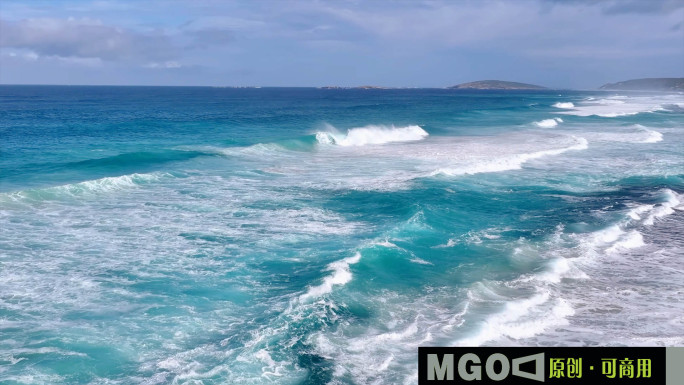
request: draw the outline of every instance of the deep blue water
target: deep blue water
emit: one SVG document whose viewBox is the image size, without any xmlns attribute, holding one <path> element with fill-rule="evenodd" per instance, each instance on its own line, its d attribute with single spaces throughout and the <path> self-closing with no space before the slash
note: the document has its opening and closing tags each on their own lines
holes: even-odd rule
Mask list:
<svg viewBox="0 0 684 385">
<path fill-rule="evenodd" d="M 565 91 L 469 91 L 434 89 L 382 90 L 325 90 L 301 88 L 104 87 L 0 86 L 0 382 L 27 384 L 263 384 L 415 384 L 418 345 L 684 345 L 683 261 L 684 95 Z"/>
</svg>

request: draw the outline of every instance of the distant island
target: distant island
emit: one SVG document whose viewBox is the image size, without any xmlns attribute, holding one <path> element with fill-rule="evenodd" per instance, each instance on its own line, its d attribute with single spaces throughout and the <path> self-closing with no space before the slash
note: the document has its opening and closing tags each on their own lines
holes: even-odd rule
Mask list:
<svg viewBox="0 0 684 385">
<path fill-rule="evenodd" d="M 478 81 L 460 84 L 453 86 L 447 88 L 454 89 L 468 89 L 491 90 L 542 90 L 547 88 L 541 86 L 530 84 L 515 82 L 504 81 L 496 80 L 485 80 L 481 81 Z"/>
<path fill-rule="evenodd" d="M 602 86 L 598 89 L 607 90 L 623 90 L 646 91 L 684 91 L 684 78 L 643 78 L 641 79 L 636 79 L 613 83 L 609 83 Z"/>
<path fill-rule="evenodd" d="M 370 85 L 365 85 L 361 86 L 353 87 L 355 89 L 392 89 L 393 87 L 374 86 Z"/>
</svg>

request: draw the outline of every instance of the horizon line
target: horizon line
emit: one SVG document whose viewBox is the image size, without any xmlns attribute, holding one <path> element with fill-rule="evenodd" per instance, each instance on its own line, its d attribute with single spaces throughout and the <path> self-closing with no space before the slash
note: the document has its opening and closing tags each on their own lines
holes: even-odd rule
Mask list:
<svg viewBox="0 0 684 385">
<path fill-rule="evenodd" d="M 355 86 L 339 86 L 335 85 L 313 86 L 272 86 L 266 85 L 262 86 L 224 85 L 169 85 L 127 84 L 69 84 L 47 83 L 0 83 L 0 86 L 44 86 L 67 87 L 176 87 L 199 88 L 221 88 L 244 89 L 279 88 L 295 88 L 318 89 L 345 90 L 393 90 L 424 89 L 459 90 L 460 91 L 563 91 L 607 91 L 596 88 L 561 88 L 545 87 L 541 89 L 485 89 L 463 88 L 458 89 L 453 86 L 371 86 L 367 85 Z"/>
</svg>

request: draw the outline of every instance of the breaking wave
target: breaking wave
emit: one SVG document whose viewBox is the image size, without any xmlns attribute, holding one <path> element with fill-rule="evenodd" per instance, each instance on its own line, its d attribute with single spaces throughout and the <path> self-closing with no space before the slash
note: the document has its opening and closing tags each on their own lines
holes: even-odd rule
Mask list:
<svg viewBox="0 0 684 385">
<path fill-rule="evenodd" d="M 608 117 L 620 117 L 640 114 L 641 113 L 651 113 L 659 111 L 665 111 L 672 110 L 672 106 L 681 106 L 681 97 L 674 95 L 666 95 L 662 96 L 652 96 L 648 97 L 642 96 L 631 97 L 621 96 L 615 96 L 599 99 L 587 99 L 571 109 L 567 111 L 558 112 L 567 115 L 572 115 L 585 117 L 589 116 Z"/>
<path fill-rule="evenodd" d="M 580 300 L 570 291 L 561 291 L 558 286 L 563 279 L 587 281 L 595 279 L 584 271 L 592 260 L 613 257 L 647 245 L 642 234 L 638 229 L 642 226 L 653 226 L 655 220 L 659 220 L 682 209 L 682 196 L 669 189 L 660 190 L 660 203 L 636 206 L 625 212 L 625 218 L 621 222 L 590 233 L 564 233 L 563 227 L 559 227 L 556 232 L 539 252 L 553 256 L 544 271 L 530 275 L 525 275 L 504 285 L 494 282 L 480 282 L 469 289 L 469 299 L 472 307 L 482 303 L 487 304 L 505 301 L 501 310 L 482 319 L 479 327 L 471 334 L 457 340 L 452 344 L 462 346 L 476 346 L 498 341 L 509 343 L 513 340 L 527 339 L 570 323 L 568 319 L 581 310 L 575 306 L 576 302 L 583 303 L 585 299 Z M 511 288 L 522 288 L 529 287 L 530 282 L 535 293 L 526 298 L 507 298 L 506 291 Z M 563 255 L 563 243 L 568 239 L 574 240 L 575 246 L 567 255 Z M 574 285 L 586 286 L 578 282 Z"/>
<path fill-rule="evenodd" d="M 638 144 L 655 143 L 663 141 L 663 133 L 653 130 L 642 125 L 636 124 L 628 130 L 621 130 L 618 132 L 604 132 L 588 133 L 587 135 L 591 140 L 613 142 L 638 143 Z"/>
<path fill-rule="evenodd" d="M 346 146 L 355 146 L 378 145 L 395 142 L 403 142 L 418 141 L 423 139 L 429 135 L 424 129 L 417 125 L 413 125 L 402 127 L 375 125 L 367 125 L 369 126 L 349 129 L 345 136 L 335 132 L 316 132 L 316 139 L 320 144 Z"/>
<path fill-rule="evenodd" d="M 492 160 L 456 168 L 442 168 L 435 171 L 431 174 L 432 176 L 442 174 L 451 176 L 505 171 L 512 170 L 521 169 L 523 164 L 528 161 L 546 156 L 557 155 L 574 150 L 584 150 L 588 148 L 588 143 L 586 139 L 581 137 L 574 138 L 576 143 L 568 147 L 557 149 L 545 150 L 529 153 L 519 154 L 507 157 Z"/>
<path fill-rule="evenodd" d="M 571 102 L 558 102 L 552 105 L 552 106 L 556 108 L 565 109 L 571 109 L 575 107 L 573 103 Z"/>
<path fill-rule="evenodd" d="M 547 119 L 540 121 L 534 122 L 534 123 L 537 127 L 544 128 L 551 128 L 555 127 L 559 124 L 557 123 L 561 123 L 564 121 L 560 118 L 555 118 L 551 119 Z"/>
<path fill-rule="evenodd" d="M 39 188 L 0 194 L 0 202 L 6 201 L 7 202 L 27 200 L 32 201 L 56 200 L 66 198 L 80 197 L 89 195 L 129 189 L 148 183 L 156 181 L 171 174 L 161 173 L 143 174 L 135 173 L 114 177 L 108 177 L 76 183 L 44 188 Z"/>
<path fill-rule="evenodd" d="M 361 254 L 357 252 L 354 256 L 350 257 L 332 263 L 327 267 L 334 272 L 332 274 L 324 278 L 323 283 L 317 286 L 310 287 L 306 293 L 302 294 L 299 298 L 300 301 L 305 301 L 312 298 L 318 297 L 325 294 L 330 293 L 335 285 L 343 285 L 352 280 L 352 274 L 350 270 L 350 265 L 358 263 L 361 258 Z"/>
<path fill-rule="evenodd" d="M 641 143 L 655 143 L 659 142 L 663 140 L 663 134 L 657 131 L 644 128 L 643 130 L 648 136 L 644 139 L 643 139 Z"/>
</svg>

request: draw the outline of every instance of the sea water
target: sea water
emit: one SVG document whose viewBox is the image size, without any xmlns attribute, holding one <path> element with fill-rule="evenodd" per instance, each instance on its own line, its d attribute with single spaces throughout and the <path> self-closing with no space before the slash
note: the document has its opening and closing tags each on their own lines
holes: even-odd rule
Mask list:
<svg viewBox="0 0 684 385">
<path fill-rule="evenodd" d="M 37 384 L 414 384 L 417 379 L 417 346 L 512 346 L 684 345 L 684 156 L 684 94 L 562 91 L 475 91 L 432 89 L 376 90 L 292 88 L 92 87 L 0 86 L 0 383 Z"/>
</svg>

